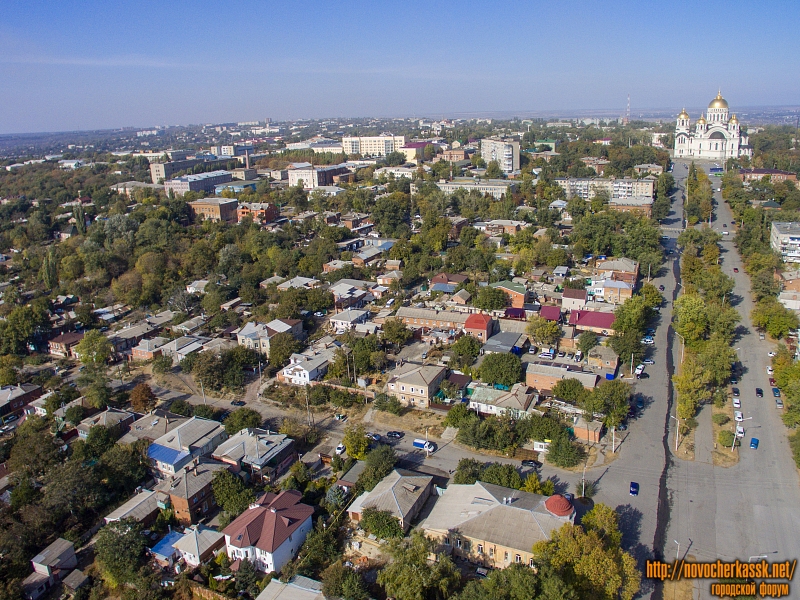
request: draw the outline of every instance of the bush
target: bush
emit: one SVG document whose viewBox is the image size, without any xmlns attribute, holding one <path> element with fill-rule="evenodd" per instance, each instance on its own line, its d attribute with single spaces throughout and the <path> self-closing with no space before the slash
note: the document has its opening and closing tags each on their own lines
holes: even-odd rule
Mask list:
<svg viewBox="0 0 800 600">
<path fill-rule="evenodd" d="M 800 431 L 798 431 L 793 434 L 789 436 L 789 440 L 794 460 L 797 466 L 800 467 Z"/>
<path fill-rule="evenodd" d="M 443 422 L 443 426 L 459 428 L 463 425 L 478 419 L 478 416 L 470 410 L 465 403 L 460 403 L 455 405 L 451 408 Z"/>
<path fill-rule="evenodd" d="M 167 356 L 156 356 L 152 361 L 152 369 L 154 373 L 159 374 L 164 374 L 172 370 L 173 365 L 173 361 L 171 357 Z"/>
<path fill-rule="evenodd" d="M 557 466 L 564 468 L 574 467 L 579 464 L 585 454 L 583 448 L 571 442 L 565 433 L 553 439 L 552 439 L 547 456 L 547 461 Z"/>
<path fill-rule="evenodd" d="M 719 432 L 718 438 L 718 442 L 720 446 L 727 447 L 732 447 L 735 437 L 731 431 L 723 430 Z M 738 439 L 737 444 L 738 446 Z"/>
<path fill-rule="evenodd" d="M 362 528 L 366 531 L 375 535 L 380 539 L 403 538 L 403 531 L 397 519 L 389 511 L 382 511 L 369 507 L 364 509 L 360 523 Z"/>
<path fill-rule="evenodd" d="M 597 490 L 597 486 L 596 482 L 587 480 L 585 482 L 581 480 L 576 482 L 575 487 L 575 491 L 576 495 L 581 497 L 588 498 L 592 498 L 596 494 Z"/>
<path fill-rule="evenodd" d="M 712 421 L 716 424 L 720 426 L 724 425 L 730 421 L 730 419 L 727 415 L 723 414 L 716 414 L 712 416 Z"/>
<path fill-rule="evenodd" d="M 402 403 L 396 398 L 382 393 L 376 395 L 373 405 L 376 410 L 387 412 L 392 414 L 399 415 L 402 413 L 403 407 Z"/>
</svg>

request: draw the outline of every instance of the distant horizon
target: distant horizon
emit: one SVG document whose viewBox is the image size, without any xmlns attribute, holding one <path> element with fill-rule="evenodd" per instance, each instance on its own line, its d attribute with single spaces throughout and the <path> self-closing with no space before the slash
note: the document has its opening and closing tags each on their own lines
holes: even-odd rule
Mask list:
<svg viewBox="0 0 800 600">
<path fill-rule="evenodd" d="M 556 109 L 462 111 L 450 113 L 426 113 L 403 115 L 348 115 L 302 116 L 282 118 L 266 117 L 275 123 L 291 122 L 303 120 L 320 121 L 331 119 L 343 120 L 350 119 L 430 119 L 434 120 L 492 118 L 500 120 L 510 120 L 515 117 L 544 119 L 549 118 L 564 120 L 586 118 L 615 119 L 624 116 L 624 109 L 617 114 L 617 108 L 583 108 L 572 111 L 560 111 Z M 193 127 L 252 121 L 265 122 L 265 117 L 257 118 L 232 119 L 216 121 L 208 120 L 192 123 L 172 123 L 168 124 L 152 123 L 140 125 L 126 125 L 80 129 L 2 132 L 0 137 L 49 135 L 76 133 L 101 132 L 132 130 L 145 130 L 149 128 L 170 128 Z M 670 119 L 666 116 L 655 116 L 661 113 L 666 115 L 674 111 L 676 117 L 681 110 L 685 109 L 690 115 L 692 121 L 699 117 L 701 112 L 705 113 L 708 107 L 690 106 L 680 107 L 631 107 L 631 120 Z M 740 116 L 750 110 L 796 110 L 800 117 L 800 104 L 790 105 L 756 105 L 742 106 L 740 110 L 731 108 L 731 112 Z M 654 113 L 640 116 L 636 113 Z"/>
</svg>

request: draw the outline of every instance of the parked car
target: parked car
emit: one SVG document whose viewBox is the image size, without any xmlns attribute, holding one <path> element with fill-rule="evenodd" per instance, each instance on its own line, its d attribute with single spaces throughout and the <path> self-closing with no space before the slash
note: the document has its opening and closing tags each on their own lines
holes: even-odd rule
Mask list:
<svg viewBox="0 0 800 600">
<path fill-rule="evenodd" d="M 319 311 L 318 311 L 314 313 L 314 317 L 320 318 L 324 317 L 324 313 Z"/>
<path fill-rule="evenodd" d="M 733 407 L 736 408 L 741 408 L 741 402 L 739 398 L 734 397 L 733 400 Z"/>
<path fill-rule="evenodd" d="M 344 453 L 346 449 L 344 445 L 340 443 L 336 448 L 335 451 L 336 455 L 340 455 Z"/>
<path fill-rule="evenodd" d="M 566 355 L 567 354 L 563 351 L 561 351 L 557 353 L 558 358 L 564 358 Z"/>
<path fill-rule="evenodd" d="M 772 393 L 775 398 L 780 398 L 781 396 L 780 390 L 776 387 L 773 387 L 772 389 Z"/>
<path fill-rule="evenodd" d="M 750 449 L 752 449 L 757 450 L 759 445 L 759 439 L 757 438 L 751 438 L 750 445 Z"/>
<path fill-rule="evenodd" d="M 653 360 L 651 359 L 644 359 L 643 362 L 643 364 L 648 365 L 653 365 L 655 364 Z"/>
<path fill-rule="evenodd" d="M 233 406 L 242 407 L 240 406 L 245 406 L 246 403 L 242 400 L 234 400 L 229 403 Z"/>
<path fill-rule="evenodd" d="M 760 334 L 759 332 L 759 339 L 761 340 L 765 340 L 765 335 L 762 331 Z"/>
<path fill-rule="evenodd" d="M 742 422 L 743 420 L 743 413 L 740 411 L 734 411 L 734 420 L 738 422 Z"/>
<path fill-rule="evenodd" d="M 734 273 L 738 273 L 739 271 L 739 269 L 735 267 L 734 266 L 733 271 Z"/>
<path fill-rule="evenodd" d="M 659 291 L 664 292 L 665 290 L 665 286 L 663 285 L 659 285 Z"/>
<path fill-rule="evenodd" d="M 756 388 L 755 391 L 757 397 L 762 399 L 764 394 L 762 389 L 760 388 Z"/>
<path fill-rule="evenodd" d="M 736 398 L 740 397 L 740 392 L 738 388 L 737 387 L 733 387 L 732 390 L 732 394 L 734 398 Z"/>
<path fill-rule="evenodd" d="M 542 465 L 542 463 L 538 461 L 534 460 L 523 460 L 520 464 L 524 467 L 540 468 Z"/>
<path fill-rule="evenodd" d="M 770 387 L 776 387 L 776 383 L 774 378 L 769 378 L 769 383 Z"/>
<path fill-rule="evenodd" d="M 630 482 L 629 492 L 631 496 L 638 496 L 639 491 L 640 487 L 638 483 L 636 482 Z"/>
<path fill-rule="evenodd" d="M 375 433 L 367 433 L 367 437 L 376 442 L 377 442 L 381 440 L 381 436 L 379 434 Z"/>
<path fill-rule="evenodd" d="M 737 425 L 735 431 L 735 433 L 736 437 L 740 438 L 744 437 L 745 434 L 744 429 L 741 425 Z"/>
<path fill-rule="evenodd" d="M 642 398 L 641 397 L 637 397 L 636 401 L 636 405 L 638 409 L 643 409 L 644 407 L 644 402 Z"/>
<path fill-rule="evenodd" d="M 345 421 L 347 420 L 347 415 L 343 414 L 336 414 L 335 416 L 335 420 L 344 422 Z"/>
<path fill-rule="evenodd" d="M 403 432 L 395 431 L 391 431 L 387 432 L 386 437 L 392 439 L 399 439 L 403 437 L 404 436 Z"/>
<path fill-rule="evenodd" d="M 768 366 L 767 369 L 767 374 L 769 375 L 773 375 L 774 371 L 774 369 L 770 366 Z"/>
<path fill-rule="evenodd" d="M 779 409 L 783 409 L 784 406 L 781 398 L 776 398 L 776 407 Z"/>
<path fill-rule="evenodd" d="M 772 351 L 770 351 L 769 353 L 768 351 L 768 356 L 771 357 L 772 357 L 776 356 L 776 352 Z"/>
</svg>

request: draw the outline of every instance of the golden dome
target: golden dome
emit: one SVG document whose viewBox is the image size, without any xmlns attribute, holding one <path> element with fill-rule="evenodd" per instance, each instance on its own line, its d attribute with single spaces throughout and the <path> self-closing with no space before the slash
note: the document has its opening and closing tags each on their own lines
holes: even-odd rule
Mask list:
<svg viewBox="0 0 800 600">
<path fill-rule="evenodd" d="M 698 123 L 706 124 L 706 122 L 705 118 L 701 115 L 697 122 Z"/>
<path fill-rule="evenodd" d="M 711 102 L 707 107 L 711 109 L 715 108 L 718 109 L 723 108 L 727 109 L 728 105 L 727 101 L 721 96 L 721 91 L 718 91 L 717 95 Z"/>
<path fill-rule="evenodd" d="M 733 114 L 729 121 L 731 123 L 738 124 L 738 119 L 736 115 L 734 114 Z"/>
<path fill-rule="evenodd" d="M 686 119 L 688 120 L 690 118 L 688 114 L 685 110 L 685 107 L 678 116 L 678 119 Z"/>
</svg>

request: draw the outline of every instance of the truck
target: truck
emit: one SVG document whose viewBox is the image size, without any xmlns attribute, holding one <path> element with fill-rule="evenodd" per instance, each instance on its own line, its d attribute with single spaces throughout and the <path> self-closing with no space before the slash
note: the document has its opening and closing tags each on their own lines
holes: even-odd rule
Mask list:
<svg viewBox="0 0 800 600">
<path fill-rule="evenodd" d="M 427 452 L 432 452 L 435 450 L 435 446 L 433 443 L 423 439 L 414 439 L 413 442 L 413 447 L 425 450 Z"/>
</svg>

